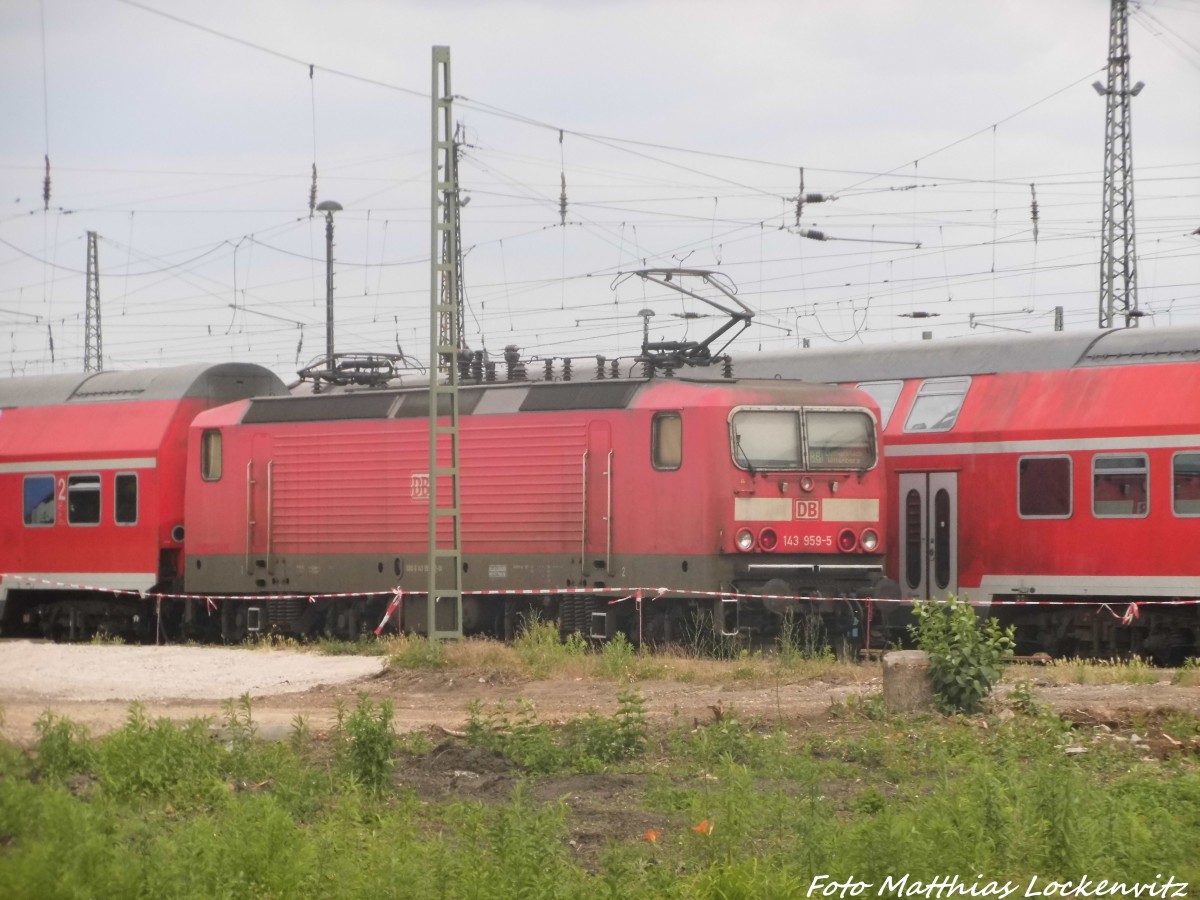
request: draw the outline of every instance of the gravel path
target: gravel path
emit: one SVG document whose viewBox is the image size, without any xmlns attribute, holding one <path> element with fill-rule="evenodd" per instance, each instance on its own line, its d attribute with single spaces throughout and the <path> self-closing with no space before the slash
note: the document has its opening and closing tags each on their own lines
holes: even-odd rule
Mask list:
<svg viewBox="0 0 1200 900">
<path fill-rule="evenodd" d="M 0 704 L 30 698 L 79 701 L 128 700 L 220 700 L 248 693 L 254 697 L 305 692 L 321 685 L 340 684 L 380 673 L 384 662 L 380 657 L 332 656 L 281 650 L 259 650 L 180 646 L 70 645 L 18 640 L 0 642 Z"/>
</svg>

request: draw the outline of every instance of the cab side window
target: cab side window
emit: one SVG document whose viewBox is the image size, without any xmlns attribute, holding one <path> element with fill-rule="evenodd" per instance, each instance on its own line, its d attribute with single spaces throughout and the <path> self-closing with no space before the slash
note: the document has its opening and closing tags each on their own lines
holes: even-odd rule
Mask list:
<svg viewBox="0 0 1200 900">
<path fill-rule="evenodd" d="M 220 480 L 222 473 L 222 433 L 216 429 L 203 431 L 201 442 L 201 474 L 203 479 L 207 481 Z"/>
<path fill-rule="evenodd" d="M 652 462 L 654 469 L 668 471 L 680 469 L 682 461 L 682 420 L 680 414 L 676 412 L 655 413 L 652 422 L 652 440 L 651 444 Z"/>
</svg>

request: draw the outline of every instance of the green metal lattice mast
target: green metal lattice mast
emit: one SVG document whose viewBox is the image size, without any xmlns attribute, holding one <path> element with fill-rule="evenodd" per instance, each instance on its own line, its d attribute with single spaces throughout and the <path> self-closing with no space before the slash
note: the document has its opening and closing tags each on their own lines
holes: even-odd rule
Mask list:
<svg viewBox="0 0 1200 900">
<path fill-rule="evenodd" d="M 462 586 L 459 457 L 459 383 L 457 361 L 461 330 L 458 302 L 458 195 L 456 150 L 452 130 L 452 102 L 449 47 L 434 46 L 432 62 L 431 257 L 429 401 L 429 511 L 428 592 L 426 614 L 426 635 L 431 639 L 462 637 Z"/>
</svg>

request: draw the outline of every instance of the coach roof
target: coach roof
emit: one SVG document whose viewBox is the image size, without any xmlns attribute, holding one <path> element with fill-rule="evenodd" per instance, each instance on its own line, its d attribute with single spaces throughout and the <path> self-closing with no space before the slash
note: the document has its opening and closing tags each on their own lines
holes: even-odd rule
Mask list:
<svg viewBox="0 0 1200 900">
<path fill-rule="evenodd" d="M 276 395 L 286 393 L 286 386 L 273 372 L 258 365 L 241 363 L 224 363 L 215 365 L 201 364 L 142 370 L 20 377 L 0 380 L 0 408 L 31 407 L 129 400 L 161 400 L 202 398 L 221 403 L 251 395 Z"/>
<path fill-rule="evenodd" d="M 1034 371 L 1110 365 L 1122 365 L 1200 360 L 1200 328 L 1136 329 L 1038 334 L 1021 337 L 995 336 L 887 344 L 860 345 L 852 348 L 798 350 L 785 354 L 772 353 L 735 359 L 735 372 L 739 377 L 798 378 L 808 381 L 842 382 L 971 375 L 1004 372 Z"/>
</svg>

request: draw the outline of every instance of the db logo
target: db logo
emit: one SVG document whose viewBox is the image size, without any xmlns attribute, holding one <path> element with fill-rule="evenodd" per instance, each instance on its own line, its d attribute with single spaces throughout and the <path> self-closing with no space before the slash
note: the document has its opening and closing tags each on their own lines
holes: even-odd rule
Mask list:
<svg viewBox="0 0 1200 900">
<path fill-rule="evenodd" d="M 411 477 L 411 498 L 415 500 L 424 499 L 428 499 L 430 494 L 430 486 L 429 475 L 426 473 L 413 473 Z"/>
<path fill-rule="evenodd" d="M 795 503 L 795 518 L 799 520 L 804 519 L 820 519 L 820 500 L 797 500 Z"/>
</svg>

